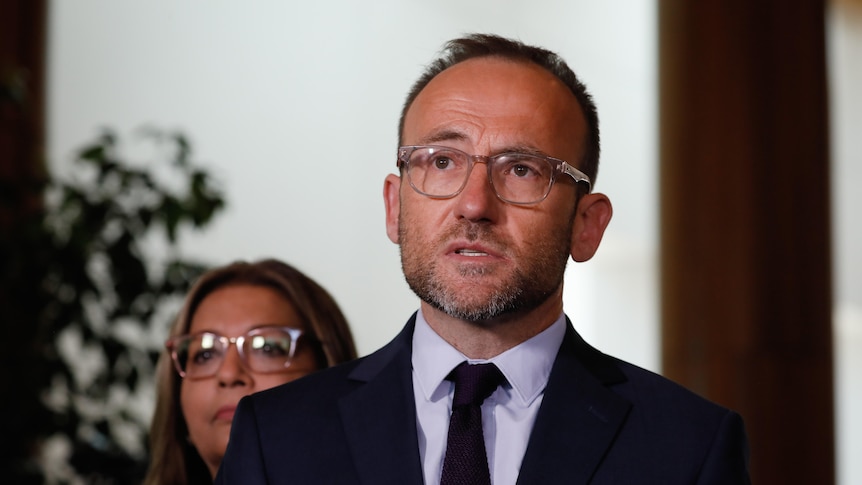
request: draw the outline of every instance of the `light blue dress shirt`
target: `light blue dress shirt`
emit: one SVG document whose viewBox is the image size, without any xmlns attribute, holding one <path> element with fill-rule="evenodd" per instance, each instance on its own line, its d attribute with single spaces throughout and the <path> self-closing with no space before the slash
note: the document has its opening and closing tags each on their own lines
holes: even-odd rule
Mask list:
<svg viewBox="0 0 862 485">
<path fill-rule="evenodd" d="M 505 352 L 488 360 L 469 359 L 434 332 L 428 324 L 420 310 L 417 315 L 413 337 L 412 367 L 413 385 L 416 405 L 420 455 L 426 485 L 439 484 L 446 445 L 449 419 L 454 391 L 454 383 L 444 380 L 454 367 L 465 360 L 474 363 L 493 362 L 507 379 L 507 384 L 497 389 L 482 405 L 483 431 L 493 485 L 515 485 L 527 444 L 543 395 L 551 369 L 566 331 L 565 317 L 562 313 L 553 324 L 541 333 Z"/>
</svg>

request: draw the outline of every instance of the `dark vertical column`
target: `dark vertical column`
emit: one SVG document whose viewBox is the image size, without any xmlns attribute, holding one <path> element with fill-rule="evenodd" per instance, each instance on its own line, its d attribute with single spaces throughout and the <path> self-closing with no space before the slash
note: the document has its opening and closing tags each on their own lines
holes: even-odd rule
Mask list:
<svg viewBox="0 0 862 485">
<path fill-rule="evenodd" d="M 746 420 L 752 451 L 752 475 L 755 483 L 834 483 L 829 180 L 824 0 L 734 0 L 712 1 L 659 0 L 662 313 L 663 373 L 701 394 L 740 412 Z"/>
<path fill-rule="evenodd" d="M 24 217 L 38 211 L 41 206 L 41 191 L 32 187 L 31 182 L 42 178 L 44 169 L 44 112 L 45 4 L 45 0 L 4 0 L 0 5 L 0 230 L 6 229 Z"/>
<path fill-rule="evenodd" d="M 44 80 L 46 0 L 1 0 L 0 5 L 0 332 L 3 336 L 3 348 L 0 354 L 0 367 L 4 372 L 6 390 L 0 402 L 0 416 L 4 416 L 0 428 L 0 468 L 4 482 L 26 484 L 43 482 L 32 461 L 38 450 L 39 438 L 44 436 L 50 416 L 40 401 L 48 377 L 44 371 L 37 337 L 37 324 L 33 308 L 21 303 L 35 293 L 42 276 L 25 266 L 30 258 L 23 257 L 19 251 L 23 237 L 17 237 L 40 223 L 42 215 L 42 187 L 44 180 Z"/>
</svg>

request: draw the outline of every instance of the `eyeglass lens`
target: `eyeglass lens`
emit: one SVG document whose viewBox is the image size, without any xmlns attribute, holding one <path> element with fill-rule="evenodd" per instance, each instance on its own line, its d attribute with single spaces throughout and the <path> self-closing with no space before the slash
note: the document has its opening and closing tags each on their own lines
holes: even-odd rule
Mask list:
<svg viewBox="0 0 862 485">
<path fill-rule="evenodd" d="M 507 153 L 487 158 L 492 182 L 497 193 L 502 199 L 516 203 L 526 203 L 537 202 L 545 198 L 549 192 L 556 168 L 550 161 L 538 156 L 518 153 Z M 418 147 L 410 153 L 407 166 L 408 176 L 413 186 L 423 194 L 433 197 L 451 197 L 458 193 L 465 185 L 473 164 L 473 157 L 458 150 L 441 147 Z"/>
<path fill-rule="evenodd" d="M 235 339 L 207 332 L 190 336 L 177 342 L 175 349 L 175 359 L 179 367 L 188 378 L 208 377 L 216 374 L 221 366 L 232 340 L 237 344 L 240 357 L 250 370 L 262 373 L 280 372 L 288 367 L 293 351 L 294 341 L 290 333 L 283 329 L 274 327 L 269 328 L 263 327 Z"/>
</svg>

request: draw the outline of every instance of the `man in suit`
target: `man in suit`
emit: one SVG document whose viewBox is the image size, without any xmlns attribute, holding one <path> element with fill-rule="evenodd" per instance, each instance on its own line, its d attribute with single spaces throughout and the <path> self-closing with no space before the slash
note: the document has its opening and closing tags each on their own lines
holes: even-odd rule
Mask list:
<svg viewBox="0 0 862 485">
<path fill-rule="evenodd" d="M 741 417 L 659 376 L 599 352 L 580 338 L 562 308 L 563 273 L 569 257 L 580 263 L 593 257 L 613 212 L 607 196 L 590 191 L 597 172 L 599 145 L 597 111 L 587 90 L 561 58 L 549 51 L 497 36 L 473 35 L 452 41 L 415 84 L 402 110 L 398 158 L 399 175 L 388 175 L 384 184 L 387 235 L 400 247 L 405 279 L 421 301 L 419 310 L 390 344 L 364 358 L 244 399 L 237 410 L 228 447 L 216 483 L 367 484 L 473 483 L 514 484 L 726 484 L 749 483 L 747 445 Z M 463 398 L 474 388 L 487 388 L 480 398 Z M 463 441 L 475 444 L 464 452 Z"/>
</svg>

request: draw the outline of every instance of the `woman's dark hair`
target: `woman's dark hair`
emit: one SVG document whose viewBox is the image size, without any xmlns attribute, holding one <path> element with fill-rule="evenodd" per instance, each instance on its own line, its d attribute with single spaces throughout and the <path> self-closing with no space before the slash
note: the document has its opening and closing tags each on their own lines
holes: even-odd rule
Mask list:
<svg viewBox="0 0 862 485">
<path fill-rule="evenodd" d="M 273 258 L 251 263 L 240 261 L 210 271 L 201 276 L 190 290 L 170 332 L 170 337 L 187 334 L 196 310 L 205 297 L 218 289 L 232 285 L 254 285 L 274 289 L 290 302 L 306 325 L 305 334 L 311 337 L 303 340 L 314 347 L 320 369 L 357 358 L 355 345 L 346 320 L 337 304 L 326 290 L 294 267 Z M 150 432 L 151 461 L 144 485 L 177 485 L 211 483 L 213 478 L 203 460 L 188 439 L 188 429 L 180 405 L 179 395 L 181 379 L 173 367 L 170 356 L 165 349 L 160 357 L 156 371 L 157 393 L 156 406 Z"/>
</svg>

